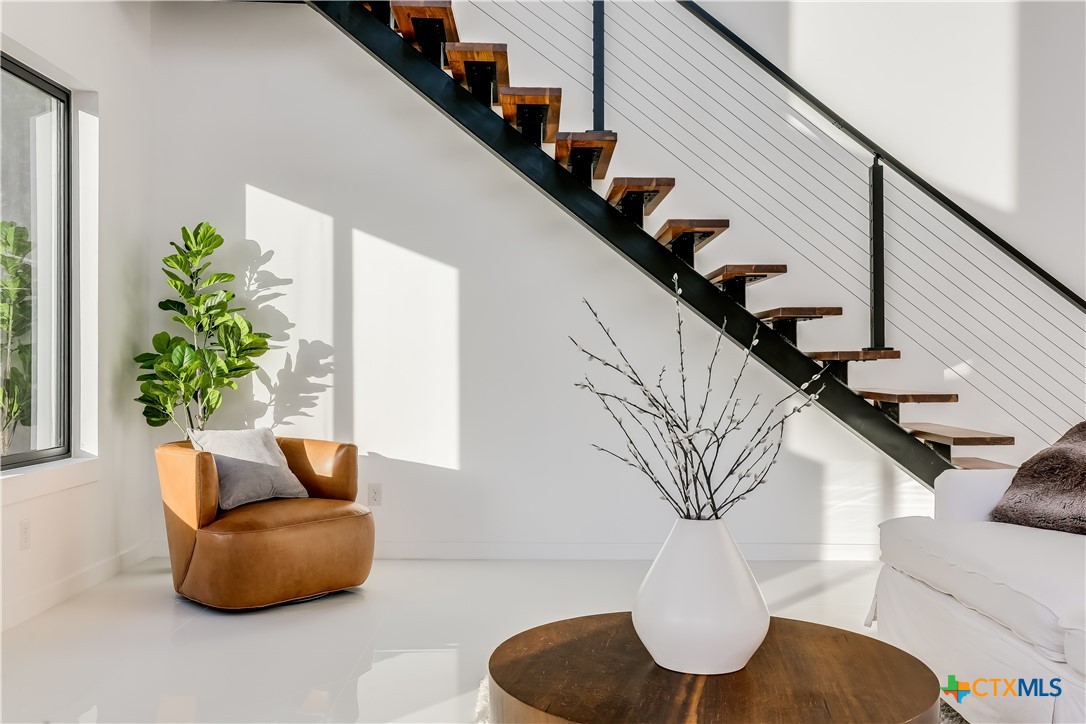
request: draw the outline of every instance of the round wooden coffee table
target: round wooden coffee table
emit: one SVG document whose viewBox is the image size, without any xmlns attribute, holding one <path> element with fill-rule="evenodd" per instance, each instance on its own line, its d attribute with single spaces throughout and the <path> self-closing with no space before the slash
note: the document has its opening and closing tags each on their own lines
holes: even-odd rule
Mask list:
<svg viewBox="0 0 1086 724">
<path fill-rule="evenodd" d="M 629 612 L 588 616 L 555 622 L 522 632 L 500 644 L 489 661 L 492 721 L 525 723 L 558 722 L 938 722 L 939 685 L 934 674 L 915 657 L 872 638 L 819 624 L 773 617 L 766 640 L 744 670 L 731 674 L 712 676 L 680 674 L 657 666 L 635 633 Z"/>
</svg>

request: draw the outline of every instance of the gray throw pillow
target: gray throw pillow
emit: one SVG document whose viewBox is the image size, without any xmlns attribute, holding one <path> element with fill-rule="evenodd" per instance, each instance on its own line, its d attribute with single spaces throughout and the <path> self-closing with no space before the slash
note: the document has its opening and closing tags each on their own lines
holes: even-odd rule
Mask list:
<svg viewBox="0 0 1086 724">
<path fill-rule="evenodd" d="M 994 521 L 1086 535 L 1086 421 L 1073 427 L 1053 445 L 1039 452 L 1022 464 L 1014 477 L 1011 485 L 993 510 L 990 517 Z"/>
<path fill-rule="evenodd" d="M 221 430 L 188 431 L 194 448 L 213 453 L 219 480 L 219 507 L 226 510 L 250 503 L 273 498 L 298 498 L 309 497 L 306 489 L 289 469 L 286 458 L 276 441 L 271 429 Z"/>
</svg>

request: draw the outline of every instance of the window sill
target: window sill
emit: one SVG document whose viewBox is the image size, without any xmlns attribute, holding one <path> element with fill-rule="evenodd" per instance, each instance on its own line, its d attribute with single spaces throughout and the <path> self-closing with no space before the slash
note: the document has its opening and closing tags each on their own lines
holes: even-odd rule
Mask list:
<svg viewBox="0 0 1086 724">
<path fill-rule="evenodd" d="M 98 481 L 100 477 L 100 466 L 98 457 L 74 457 L 68 459 L 26 466 L 3 472 L 0 476 L 0 487 L 3 507 Z"/>
</svg>

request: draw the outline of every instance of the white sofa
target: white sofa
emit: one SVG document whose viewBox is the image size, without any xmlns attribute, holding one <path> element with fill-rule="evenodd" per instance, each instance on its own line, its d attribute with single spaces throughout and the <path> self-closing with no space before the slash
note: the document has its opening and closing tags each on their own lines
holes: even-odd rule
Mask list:
<svg viewBox="0 0 1086 724">
<path fill-rule="evenodd" d="M 1047 693 L 1054 693 L 1053 678 L 1062 691 L 1058 696 L 1008 696 L 1006 683 L 977 682 L 976 690 L 956 702 L 944 694 L 943 699 L 970 722 L 1086 722 L 1086 536 L 992 522 L 988 515 L 1010 484 L 1014 470 L 951 470 L 936 479 L 935 518 L 909 517 L 889 520 L 881 525 L 882 568 L 868 624 L 877 619 L 880 638 L 919 657 L 936 673 L 943 687 L 951 674 L 961 683 L 985 679 L 1042 679 Z"/>
</svg>

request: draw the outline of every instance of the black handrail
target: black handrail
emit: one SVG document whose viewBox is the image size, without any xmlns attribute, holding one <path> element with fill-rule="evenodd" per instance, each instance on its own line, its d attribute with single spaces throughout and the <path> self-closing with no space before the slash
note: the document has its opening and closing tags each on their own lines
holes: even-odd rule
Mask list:
<svg viewBox="0 0 1086 724">
<path fill-rule="evenodd" d="M 678 4 L 700 20 L 793 93 L 798 96 L 851 139 L 892 168 L 959 220 L 971 228 L 1080 310 L 1086 313 L 1086 300 L 1081 297 L 931 184 L 910 169 L 819 100 L 783 71 L 743 40 L 715 17 L 692 0 L 679 0 Z"/>
</svg>

